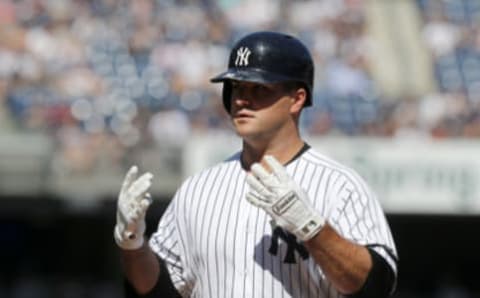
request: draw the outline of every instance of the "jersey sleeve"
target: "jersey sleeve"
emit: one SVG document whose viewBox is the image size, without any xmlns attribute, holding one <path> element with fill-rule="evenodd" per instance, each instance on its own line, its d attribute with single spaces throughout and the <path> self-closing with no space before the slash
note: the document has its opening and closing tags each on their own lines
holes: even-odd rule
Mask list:
<svg viewBox="0 0 480 298">
<path fill-rule="evenodd" d="M 331 194 L 331 204 L 328 216 L 328 221 L 342 236 L 359 244 L 364 245 L 373 249 L 384 258 L 396 273 L 397 271 L 397 254 L 392 234 L 383 210 L 377 198 L 370 188 L 363 179 L 356 175 L 340 175 L 335 180 Z"/>
<path fill-rule="evenodd" d="M 184 255 L 180 239 L 179 231 L 175 214 L 175 197 L 169 205 L 163 214 L 159 222 L 157 230 L 152 235 L 149 241 L 149 245 L 153 251 L 159 258 L 163 260 L 168 271 L 173 284 L 179 293 L 184 297 L 190 295 L 188 275 L 184 265 Z"/>
</svg>

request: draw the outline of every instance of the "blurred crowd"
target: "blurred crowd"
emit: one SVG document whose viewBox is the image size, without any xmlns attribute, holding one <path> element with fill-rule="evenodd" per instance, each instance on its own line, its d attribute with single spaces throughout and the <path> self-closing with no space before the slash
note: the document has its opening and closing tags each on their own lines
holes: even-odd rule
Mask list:
<svg viewBox="0 0 480 298">
<path fill-rule="evenodd" d="M 480 26 L 480 2 L 474 0 L 446 1 L 418 0 L 419 6 L 423 21 L 422 35 L 425 45 L 429 50 L 433 59 L 433 71 L 438 87 L 438 91 L 419 99 L 419 111 L 424 113 L 423 122 L 430 124 L 432 135 L 436 137 L 459 137 L 474 138 L 480 136 Z"/>
<path fill-rule="evenodd" d="M 352 135 L 386 137 L 421 136 L 443 138 L 480 136 L 480 32 L 478 25 L 480 18 L 480 2 L 476 0 L 416 0 L 415 4 L 423 21 L 421 32 L 423 40 L 433 59 L 432 71 L 439 86 L 435 92 L 416 97 L 385 98 L 372 78 L 369 51 L 372 41 L 367 29 L 366 1 L 356 0 L 289 1 L 265 0 L 135 0 L 76 0 L 66 1 L 44 0 L 1 0 L 0 8 L 0 130 L 14 132 L 39 132 L 49 135 L 55 140 L 59 152 L 57 163 L 73 172 L 89 171 L 97 164 L 100 152 L 115 164 L 120 163 L 129 151 L 150 146 L 181 146 L 193 133 L 230 130 L 229 122 L 220 100 L 221 86 L 209 83 L 209 78 L 225 69 L 231 44 L 241 36 L 253 30 L 278 30 L 298 35 L 311 48 L 316 64 L 314 106 L 304 113 L 301 126 L 304 133 L 312 135 Z"/>
</svg>

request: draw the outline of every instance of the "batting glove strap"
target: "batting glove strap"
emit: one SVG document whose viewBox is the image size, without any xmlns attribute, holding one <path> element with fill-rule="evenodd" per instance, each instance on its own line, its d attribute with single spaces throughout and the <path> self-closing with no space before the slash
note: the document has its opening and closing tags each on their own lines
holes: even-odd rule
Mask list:
<svg viewBox="0 0 480 298">
<path fill-rule="evenodd" d="M 297 236 L 301 241 L 307 241 L 309 240 L 319 233 L 322 228 L 324 227 L 325 223 L 325 222 L 324 218 L 316 214 L 314 214 L 303 224 L 299 226 L 301 227 L 292 233 Z"/>
</svg>

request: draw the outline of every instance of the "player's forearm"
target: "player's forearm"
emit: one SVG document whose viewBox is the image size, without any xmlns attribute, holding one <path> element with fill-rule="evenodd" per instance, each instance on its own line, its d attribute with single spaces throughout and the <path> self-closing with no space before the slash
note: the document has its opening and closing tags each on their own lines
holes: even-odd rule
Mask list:
<svg viewBox="0 0 480 298">
<path fill-rule="evenodd" d="M 345 294 L 351 294 L 356 292 L 361 289 L 366 280 L 372 265 L 371 258 L 367 248 L 349 241 L 340 236 L 332 227 L 326 224 L 322 230 L 314 237 L 305 243 L 306 248 L 319 266 L 320 266 L 327 277 L 339 291 Z"/>
<path fill-rule="evenodd" d="M 136 250 L 121 250 L 121 256 L 125 275 L 129 282 L 134 287 L 138 294 L 146 294 L 155 286 L 161 273 L 159 263 L 157 258 L 148 245 L 147 241 L 145 241 L 142 247 Z"/>
</svg>

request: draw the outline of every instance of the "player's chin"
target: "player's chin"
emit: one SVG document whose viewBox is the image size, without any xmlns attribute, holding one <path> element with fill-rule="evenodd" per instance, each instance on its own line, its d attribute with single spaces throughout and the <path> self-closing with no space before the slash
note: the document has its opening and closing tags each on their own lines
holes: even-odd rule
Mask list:
<svg viewBox="0 0 480 298">
<path fill-rule="evenodd" d="M 259 130 L 253 123 L 249 123 L 244 121 L 235 121 L 234 119 L 233 124 L 236 132 L 239 136 L 244 138 L 247 137 L 258 134 Z"/>
<path fill-rule="evenodd" d="M 251 128 L 254 124 L 252 120 L 252 119 L 244 117 L 236 117 L 232 119 L 232 122 L 236 130 L 246 130 L 251 129 Z"/>
</svg>

